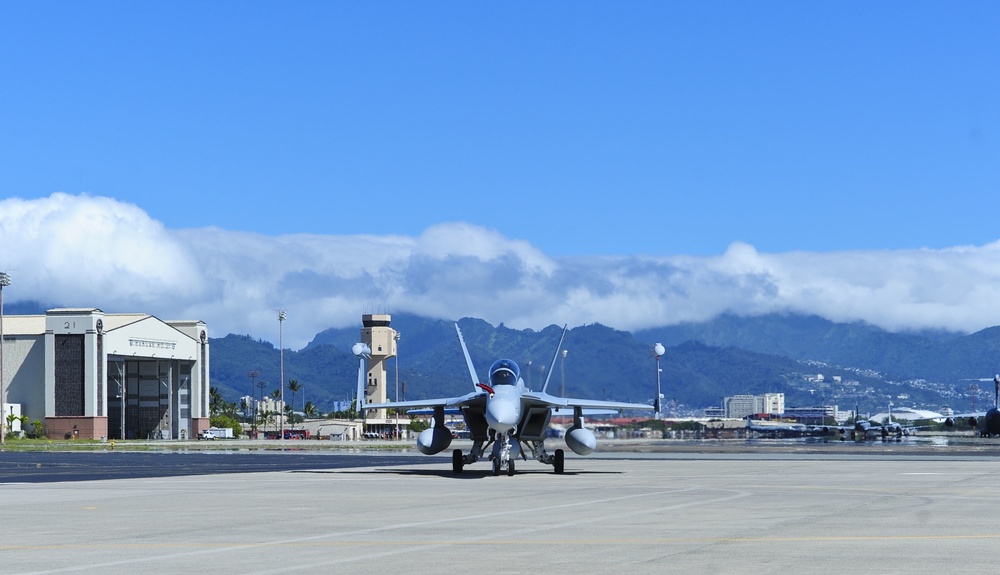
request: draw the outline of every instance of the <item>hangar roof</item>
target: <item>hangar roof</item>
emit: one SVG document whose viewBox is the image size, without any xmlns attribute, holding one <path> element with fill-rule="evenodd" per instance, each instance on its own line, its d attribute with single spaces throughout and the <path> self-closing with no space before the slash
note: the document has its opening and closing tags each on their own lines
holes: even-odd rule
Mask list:
<svg viewBox="0 0 1000 575">
<path fill-rule="evenodd" d="M 44 335 L 46 328 L 46 317 L 43 315 L 16 315 L 12 316 L 4 316 L 3 321 L 4 335 Z"/>
<path fill-rule="evenodd" d="M 59 308 L 47 311 L 49 315 L 83 314 L 99 313 L 103 319 L 105 331 L 114 330 L 153 317 L 149 314 L 141 313 L 105 313 L 96 308 Z M 34 335 L 38 336 L 46 334 L 46 315 L 4 315 L 3 320 L 3 333 L 12 336 L 18 335 L 27 336 Z M 196 321 L 181 320 L 175 321 L 165 321 L 156 319 L 172 326 L 201 323 Z"/>
</svg>

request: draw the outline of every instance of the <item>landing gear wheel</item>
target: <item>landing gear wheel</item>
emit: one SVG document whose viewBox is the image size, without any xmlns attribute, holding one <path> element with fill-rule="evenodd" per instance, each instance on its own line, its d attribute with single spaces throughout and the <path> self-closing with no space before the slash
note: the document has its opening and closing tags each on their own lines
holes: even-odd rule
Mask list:
<svg viewBox="0 0 1000 575">
<path fill-rule="evenodd" d="M 564 450 L 560 449 L 556 449 L 554 455 L 554 459 L 553 463 L 554 467 L 554 472 L 557 474 L 562 474 L 564 471 Z"/>
<path fill-rule="evenodd" d="M 514 459 L 509 459 L 508 461 L 507 474 L 509 476 L 513 476 L 515 473 L 515 464 Z"/>
<path fill-rule="evenodd" d="M 499 457 L 492 460 L 492 473 L 494 476 L 498 476 L 500 472 L 501 464 Z"/>
<path fill-rule="evenodd" d="M 453 472 L 456 474 L 461 474 L 463 471 L 463 466 L 464 466 L 462 450 L 460 449 L 454 449 L 453 452 L 452 462 L 453 464 Z"/>
</svg>

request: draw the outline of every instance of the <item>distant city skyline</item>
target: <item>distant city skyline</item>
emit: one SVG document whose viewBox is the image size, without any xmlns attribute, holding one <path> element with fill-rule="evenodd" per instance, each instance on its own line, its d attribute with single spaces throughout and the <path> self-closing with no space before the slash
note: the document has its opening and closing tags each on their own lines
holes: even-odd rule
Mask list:
<svg viewBox="0 0 1000 575">
<path fill-rule="evenodd" d="M 722 3 L 702 4 L 648 2 L 481 6 L 458 3 L 336 3 L 4 4 L 0 70 L 11 89 L 1 91 L 0 270 L 12 273 L 7 302 L 33 300 L 206 320 L 216 336 L 232 331 L 277 341 L 276 309 L 288 310 L 284 341 L 295 349 L 323 328 L 350 324 L 366 311 L 406 311 L 444 319 L 471 316 L 519 327 L 598 322 L 625 330 L 702 319 L 727 311 L 744 314 L 789 310 L 845 321 L 861 319 L 892 330 L 931 327 L 969 331 L 1000 324 L 1000 239 L 992 224 L 1000 210 L 1000 46 L 1000 6 L 995 3 Z"/>
</svg>

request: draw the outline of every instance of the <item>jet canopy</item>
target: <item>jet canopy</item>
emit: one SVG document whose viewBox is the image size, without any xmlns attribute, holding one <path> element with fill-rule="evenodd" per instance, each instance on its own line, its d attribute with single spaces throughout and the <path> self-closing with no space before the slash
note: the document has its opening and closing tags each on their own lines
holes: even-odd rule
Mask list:
<svg viewBox="0 0 1000 575">
<path fill-rule="evenodd" d="M 519 378 L 519 367 L 514 361 L 507 359 L 499 359 L 492 364 L 489 371 L 489 378 L 491 386 L 506 385 L 516 385 Z"/>
</svg>

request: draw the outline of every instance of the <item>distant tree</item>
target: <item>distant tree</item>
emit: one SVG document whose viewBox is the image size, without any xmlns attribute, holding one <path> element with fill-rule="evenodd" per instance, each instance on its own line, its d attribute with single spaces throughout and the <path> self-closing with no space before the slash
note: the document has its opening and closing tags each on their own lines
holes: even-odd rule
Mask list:
<svg viewBox="0 0 1000 575">
<path fill-rule="evenodd" d="M 302 389 L 302 385 L 296 380 L 293 379 L 288 381 L 288 386 L 292 394 L 292 400 L 290 404 L 294 409 L 295 401 L 295 397 L 298 392 Z"/>
<path fill-rule="evenodd" d="M 214 415 L 215 414 L 221 413 L 222 406 L 225 402 L 218 388 L 213 386 L 214 387 L 210 387 L 209 397 L 210 409 L 210 413 Z"/>
<path fill-rule="evenodd" d="M 266 430 L 266 427 L 270 424 L 274 422 L 274 412 L 268 410 L 262 409 L 259 414 L 259 422 L 260 426 Z"/>
<path fill-rule="evenodd" d="M 285 406 L 285 416 L 288 422 L 293 425 L 301 421 L 300 416 L 295 413 L 293 408 L 290 404 Z"/>
<path fill-rule="evenodd" d="M 18 416 L 12 413 L 6 416 L 7 428 L 8 432 L 7 437 L 17 437 L 16 433 L 12 431 L 14 421 L 18 421 L 22 423 L 22 430 L 27 425 L 28 421 L 28 417 L 24 415 Z"/>
<path fill-rule="evenodd" d="M 307 401 L 304 405 L 303 409 L 305 417 L 311 419 L 316 418 L 320 415 L 316 407 L 311 401 Z"/>
<path fill-rule="evenodd" d="M 406 428 L 412 432 L 418 433 L 430 428 L 430 424 L 427 419 L 419 418 L 413 418 L 410 422 Z"/>
<path fill-rule="evenodd" d="M 238 420 L 234 417 L 227 415 L 219 414 L 221 415 L 213 415 L 210 419 L 210 423 L 211 427 L 220 428 L 231 428 L 233 431 L 234 437 L 240 437 L 243 432 L 242 426 Z"/>
</svg>

